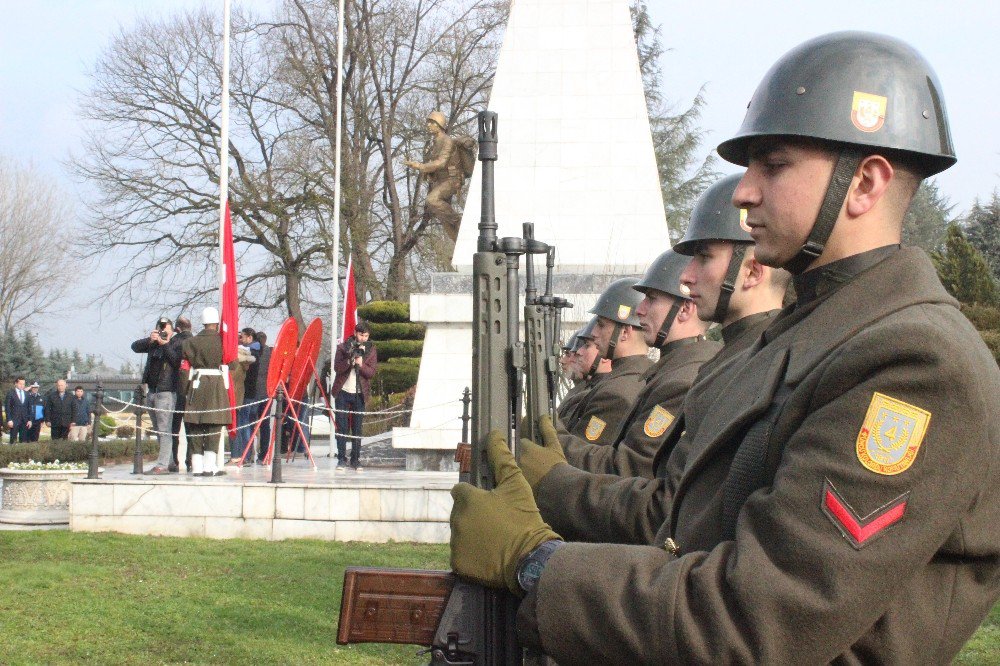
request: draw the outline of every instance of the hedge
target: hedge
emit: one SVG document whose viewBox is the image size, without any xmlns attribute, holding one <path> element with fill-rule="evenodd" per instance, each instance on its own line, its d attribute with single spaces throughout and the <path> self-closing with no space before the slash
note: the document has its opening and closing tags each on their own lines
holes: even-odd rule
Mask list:
<svg viewBox="0 0 1000 666">
<path fill-rule="evenodd" d="M 371 336 L 374 341 L 401 340 L 422 340 L 426 331 L 426 326 L 418 323 L 405 323 L 398 322 L 394 323 L 371 323 Z"/>
<path fill-rule="evenodd" d="M 980 331 L 980 334 L 991 351 L 998 364 L 1000 364 L 1000 331 Z"/>
<path fill-rule="evenodd" d="M 405 322 L 409 321 L 409 304 L 397 301 L 373 301 L 357 308 L 358 316 L 372 323 L 382 323 Z"/>
<path fill-rule="evenodd" d="M 963 312 L 978 330 L 989 330 L 1000 331 L 1000 308 L 981 305 L 967 305 L 963 304 L 961 308 Z"/>
<path fill-rule="evenodd" d="M 377 354 L 379 362 L 387 362 L 393 358 L 406 357 L 414 357 L 419 358 L 422 352 L 423 342 L 415 340 L 387 340 L 376 343 Z"/>
<path fill-rule="evenodd" d="M 89 460 L 92 445 L 89 439 L 85 442 L 72 442 L 62 440 L 6 445 L 0 447 L 0 467 L 5 467 L 11 462 L 26 462 L 30 459 L 39 462 L 51 462 L 57 459 L 62 462 L 85 462 Z M 128 440 L 118 439 L 99 441 L 98 445 L 101 458 L 125 460 L 132 458 L 134 451 L 134 439 Z M 156 455 L 158 451 L 158 443 L 154 440 L 147 440 L 142 443 L 143 455 Z"/>
<path fill-rule="evenodd" d="M 395 393 L 408 390 L 416 384 L 420 358 L 393 358 L 380 365 L 375 379 L 380 394 Z"/>
</svg>

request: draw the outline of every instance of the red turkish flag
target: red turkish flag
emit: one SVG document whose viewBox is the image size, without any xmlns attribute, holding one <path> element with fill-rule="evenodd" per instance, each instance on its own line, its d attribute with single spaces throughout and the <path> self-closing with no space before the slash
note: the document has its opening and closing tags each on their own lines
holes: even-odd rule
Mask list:
<svg viewBox="0 0 1000 666">
<path fill-rule="evenodd" d="M 342 335 L 340 339 L 341 342 L 347 339 L 354 334 L 357 321 L 357 305 L 354 275 L 352 257 L 349 257 L 347 272 L 343 313 L 343 324 Z"/>
<path fill-rule="evenodd" d="M 223 364 L 227 364 L 236 359 L 238 355 L 239 331 L 238 297 L 232 225 L 229 202 L 227 200 L 225 208 L 225 219 L 222 227 L 222 259 L 223 265 L 221 290 L 222 302 L 220 313 L 220 329 L 223 351 Z M 228 394 L 231 411 L 230 436 L 235 436 L 236 428 L 236 399 L 234 383 L 230 380 L 228 388 Z"/>
</svg>

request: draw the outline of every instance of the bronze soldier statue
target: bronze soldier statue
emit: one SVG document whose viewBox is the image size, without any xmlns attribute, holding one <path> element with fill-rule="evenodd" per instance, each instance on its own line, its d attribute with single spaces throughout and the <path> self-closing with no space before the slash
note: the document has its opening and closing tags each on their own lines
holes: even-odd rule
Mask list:
<svg viewBox="0 0 1000 666">
<path fill-rule="evenodd" d="M 453 197 L 462 188 L 465 176 L 462 164 L 461 147 L 456 139 L 449 136 L 446 131 L 447 120 L 441 111 L 434 111 L 427 116 L 427 129 L 432 138 L 430 161 L 425 163 L 408 160 L 404 161 L 405 165 L 427 175 L 430 182 L 430 188 L 425 202 L 426 214 L 432 216 L 441 222 L 447 235 L 452 241 L 456 241 L 461 220 L 461 214 L 455 211 L 451 202 Z"/>
</svg>

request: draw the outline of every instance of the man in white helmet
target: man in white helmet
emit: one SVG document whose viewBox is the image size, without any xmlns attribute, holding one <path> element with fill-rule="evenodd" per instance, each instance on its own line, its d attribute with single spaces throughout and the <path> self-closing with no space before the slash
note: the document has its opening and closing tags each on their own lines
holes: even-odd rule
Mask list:
<svg viewBox="0 0 1000 666">
<path fill-rule="evenodd" d="M 219 311 L 214 307 L 206 307 L 202 314 L 203 331 L 183 342 L 182 376 L 186 377 L 186 404 L 184 421 L 192 463 L 192 473 L 196 476 L 219 476 L 226 473 L 222 470 L 218 452 L 220 439 L 231 419 L 230 407 L 227 390 L 230 379 L 229 367 L 222 364 L 223 347 L 219 329 Z"/>
</svg>

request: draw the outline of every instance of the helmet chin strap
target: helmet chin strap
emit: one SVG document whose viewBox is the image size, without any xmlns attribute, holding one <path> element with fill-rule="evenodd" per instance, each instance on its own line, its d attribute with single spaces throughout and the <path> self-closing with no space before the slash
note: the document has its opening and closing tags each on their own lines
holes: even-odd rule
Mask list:
<svg viewBox="0 0 1000 666">
<path fill-rule="evenodd" d="M 711 317 L 711 321 L 721 324 L 725 319 L 728 312 L 731 297 L 735 290 L 735 286 L 739 271 L 746 253 L 747 247 L 747 243 L 735 243 L 733 246 L 733 251 L 721 289 L 716 307 Z"/>
<path fill-rule="evenodd" d="M 653 346 L 659 349 L 663 348 L 665 344 L 671 328 L 682 306 L 683 302 L 680 298 L 674 297 L 674 301 L 663 322 L 659 330 L 656 335 Z"/>
<path fill-rule="evenodd" d="M 820 209 L 812 229 L 805 243 L 795 257 L 782 266 L 792 274 L 800 274 L 823 253 L 841 210 L 852 179 L 865 154 L 859 147 L 845 145 L 841 149 Z"/>
</svg>

